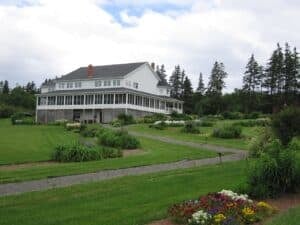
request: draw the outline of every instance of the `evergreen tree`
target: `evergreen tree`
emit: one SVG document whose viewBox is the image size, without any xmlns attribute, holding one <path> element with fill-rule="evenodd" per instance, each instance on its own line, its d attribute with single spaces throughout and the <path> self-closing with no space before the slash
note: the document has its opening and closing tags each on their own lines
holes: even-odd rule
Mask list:
<svg viewBox="0 0 300 225">
<path fill-rule="evenodd" d="M 2 93 L 5 94 L 9 94 L 9 84 L 7 80 L 5 80 L 4 83 Z"/>
<path fill-rule="evenodd" d="M 203 76 L 201 72 L 200 72 L 198 84 L 198 86 L 196 90 L 196 91 L 202 95 L 204 94 L 205 90 L 205 86 L 203 80 Z"/>
<path fill-rule="evenodd" d="M 183 91 L 182 98 L 184 102 L 184 112 L 187 113 L 192 113 L 193 109 L 193 98 L 192 100 L 193 94 L 193 90 L 192 85 L 190 79 L 186 76 L 185 76 L 183 84 Z"/>
<path fill-rule="evenodd" d="M 293 56 L 292 54 L 293 62 L 293 67 L 292 80 L 291 84 L 292 88 L 294 94 L 299 94 L 300 86 L 300 62 L 298 54 L 296 47 L 295 47 L 293 51 Z"/>
<path fill-rule="evenodd" d="M 243 81 L 243 90 L 246 92 L 254 92 L 259 85 L 260 81 L 260 69 L 258 64 L 254 57 L 254 55 L 252 54 L 246 66 L 246 70 L 244 74 Z"/>
<path fill-rule="evenodd" d="M 26 92 L 33 94 L 37 93 L 36 92 L 36 86 L 34 82 L 32 81 L 33 82 L 28 82 L 26 86 L 25 87 Z"/>
<path fill-rule="evenodd" d="M 217 95 L 221 96 L 222 95 L 222 91 L 225 86 L 225 81 L 223 80 L 227 77 L 227 73 L 225 72 L 225 68 L 223 63 L 221 63 L 215 62 L 212 70 L 211 73 L 208 85 L 207 91 L 207 95 Z"/>
<path fill-rule="evenodd" d="M 169 83 L 172 88 L 171 93 L 171 97 L 173 97 L 179 99 L 181 95 L 182 91 L 182 75 L 181 70 L 179 65 L 177 65 L 174 70 L 171 76 L 170 75 Z"/>
</svg>

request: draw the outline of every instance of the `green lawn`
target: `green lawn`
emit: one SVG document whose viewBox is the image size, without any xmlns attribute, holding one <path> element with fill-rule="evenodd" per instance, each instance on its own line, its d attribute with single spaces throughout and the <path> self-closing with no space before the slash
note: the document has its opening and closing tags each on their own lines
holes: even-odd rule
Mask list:
<svg viewBox="0 0 300 225">
<path fill-rule="evenodd" d="M 25 162 L 44 161 L 49 160 L 52 152 L 56 144 L 61 143 L 71 142 L 77 140 L 78 135 L 74 133 L 65 131 L 64 127 L 56 126 L 34 125 L 11 125 L 11 121 L 7 119 L 3 120 L 3 118 L 0 122 L 0 135 L 1 139 L 0 146 L 0 165 L 3 164 L 20 163 Z"/>
<path fill-rule="evenodd" d="M 242 160 L 241 162 L 227 163 L 220 165 L 157 173 L 149 175 L 135 176 L 125 177 L 102 182 L 92 183 L 57 189 L 42 192 L 28 193 L 16 196 L 0 197 L 0 204 L 1 225 L 47 225 L 51 224 L 60 225 L 97 225 L 101 224 L 106 225 L 131 225 L 146 224 L 150 221 L 165 218 L 167 209 L 172 204 L 187 199 L 194 198 L 209 192 L 218 191 L 224 188 L 229 189 L 234 188 L 236 185 L 244 182 L 244 171 L 246 163 Z"/>
<path fill-rule="evenodd" d="M 296 208 L 289 209 L 288 211 L 283 213 L 279 214 L 276 216 L 265 225 L 299 225 L 300 223 L 300 207 L 296 207 Z"/>
<path fill-rule="evenodd" d="M 16 182 L 43 178 L 76 174 L 100 171 L 106 169 L 114 169 L 161 163 L 172 162 L 187 159 L 198 159 L 212 157 L 217 157 L 216 153 L 201 149 L 166 143 L 145 138 L 139 138 L 142 146 L 142 152 L 141 154 L 120 158 L 100 160 L 100 161 L 83 162 L 79 163 L 66 163 L 44 164 L 34 164 L 27 167 L 15 167 L 10 169 L 0 168 L 0 183 Z M 47 128 L 51 134 L 58 137 L 69 135 L 76 139 L 76 135 L 69 132 L 66 133 L 63 128 L 52 126 L 45 126 L 41 127 L 33 126 L 17 126 L 12 128 L 10 126 L 7 132 L 12 132 L 14 129 L 18 131 L 20 127 L 27 134 L 32 133 L 31 129 L 42 129 L 44 133 L 44 136 L 49 136 Z M 23 148 L 22 153 L 27 156 L 28 161 L 35 161 L 41 159 L 36 157 L 38 149 L 33 142 L 32 144 L 33 154 L 30 147 Z M 40 152 L 40 157 L 46 160 L 50 160 L 50 154 L 54 147 L 55 143 L 54 140 L 51 148 L 49 144 L 47 150 Z M 13 162 L 13 156 L 15 156 L 15 161 L 20 157 L 18 154 L 18 149 L 12 149 L 9 153 Z M 1 141 L 0 146 L 2 156 L 3 155 L 7 154 L 3 145 Z M 52 133 L 53 129 L 57 131 Z"/>
<path fill-rule="evenodd" d="M 250 140 L 258 131 L 261 127 L 243 127 L 242 133 L 243 137 L 239 139 L 225 139 L 212 137 L 211 135 L 213 127 L 200 127 L 200 134 L 191 134 L 183 133 L 179 130 L 183 129 L 180 127 L 168 127 L 164 130 L 160 130 L 153 128 L 149 128 L 149 124 L 134 124 L 136 125 L 131 125 L 126 128 L 130 131 L 133 131 L 145 134 L 149 134 L 153 135 L 162 136 L 173 138 L 179 140 L 195 142 L 200 143 L 208 143 L 228 147 L 243 149 L 247 149 Z M 233 120 L 231 121 L 219 121 L 219 123 L 234 122 L 238 120 Z"/>
</svg>

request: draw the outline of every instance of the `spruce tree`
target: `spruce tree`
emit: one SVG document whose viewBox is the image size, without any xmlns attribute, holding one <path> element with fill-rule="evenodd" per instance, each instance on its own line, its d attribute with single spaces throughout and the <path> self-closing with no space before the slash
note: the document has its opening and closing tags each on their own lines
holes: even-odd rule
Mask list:
<svg viewBox="0 0 300 225">
<path fill-rule="evenodd" d="M 174 70 L 172 74 L 169 79 L 169 83 L 172 88 L 171 93 L 171 97 L 173 97 L 179 99 L 182 91 L 181 92 L 182 84 L 182 75 L 181 70 L 179 65 L 177 65 Z"/>
<path fill-rule="evenodd" d="M 193 90 L 192 85 L 190 80 L 186 75 L 183 84 L 183 90 L 182 99 L 184 102 L 184 112 L 187 113 L 191 113 L 193 110 Z"/>
<path fill-rule="evenodd" d="M 225 86 L 225 81 L 223 80 L 227 77 L 227 73 L 225 72 L 225 68 L 223 63 L 221 63 L 215 62 L 212 70 L 211 73 L 208 85 L 207 92 L 208 95 L 217 95 L 221 96 L 222 95 L 222 91 Z"/>
<path fill-rule="evenodd" d="M 5 80 L 4 83 L 2 93 L 5 94 L 9 94 L 9 84 L 7 80 Z"/>
<path fill-rule="evenodd" d="M 254 55 L 252 54 L 246 66 L 246 70 L 244 74 L 243 81 L 243 90 L 246 92 L 255 92 L 255 90 L 259 87 L 260 79 L 260 69 L 258 64 L 254 57 Z"/>
<path fill-rule="evenodd" d="M 204 94 L 205 90 L 205 86 L 203 80 L 203 76 L 201 72 L 200 71 L 199 77 L 198 86 L 196 90 L 196 91 L 202 95 Z"/>
</svg>

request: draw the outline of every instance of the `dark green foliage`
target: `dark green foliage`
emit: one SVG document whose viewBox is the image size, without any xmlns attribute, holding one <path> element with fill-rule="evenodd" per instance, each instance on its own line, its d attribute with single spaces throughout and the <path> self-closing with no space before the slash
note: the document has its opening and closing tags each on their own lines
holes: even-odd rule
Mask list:
<svg viewBox="0 0 300 225">
<path fill-rule="evenodd" d="M 196 123 L 189 121 L 188 122 L 187 121 L 181 131 L 185 133 L 191 133 L 196 134 L 200 133 L 200 131 L 196 124 Z"/>
<path fill-rule="evenodd" d="M 225 124 L 218 126 L 213 129 L 212 137 L 225 138 L 240 138 L 241 136 L 242 131 L 241 127 L 233 124 Z"/>
<path fill-rule="evenodd" d="M 265 153 L 266 147 L 268 144 L 274 140 L 274 136 L 270 128 L 265 128 L 259 132 L 256 136 L 257 137 L 252 138 L 252 139 L 249 146 L 249 156 L 254 158 L 258 158 L 259 157 L 264 153 Z"/>
<path fill-rule="evenodd" d="M 211 120 L 201 120 L 200 122 L 200 126 L 205 127 L 213 127 L 215 123 Z"/>
<path fill-rule="evenodd" d="M 242 119 L 243 115 L 239 112 L 234 112 L 224 111 L 226 112 L 222 113 L 223 118 L 226 119 L 233 119 L 231 120 L 238 119 Z"/>
<path fill-rule="evenodd" d="M 101 131 L 99 131 L 97 135 L 99 139 L 99 144 L 106 146 L 123 149 L 135 149 L 139 147 L 140 147 L 140 143 L 138 139 L 131 135 L 127 132 L 122 130 L 120 131 L 116 131 L 108 129 L 101 129 Z"/>
<path fill-rule="evenodd" d="M 277 137 L 281 140 L 282 144 L 286 145 L 291 141 L 294 136 L 296 136 L 300 135 L 300 108 L 298 107 L 288 107 L 283 110 L 277 114 L 274 115 L 272 119 L 272 126 Z"/>
<path fill-rule="evenodd" d="M 163 130 L 166 129 L 167 125 L 166 123 L 162 121 L 163 122 L 151 124 L 149 126 L 150 128 L 154 128 L 159 130 Z"/>
<path fill-rule="evenodd" d="M 90 127 L 92 128 L 85 127 L 85 128 L 80 130 L 80 134 L 84 137 L 96 137 L 98 132 L 99 132 L 99 129 L 98 129 L 94 127 Z"/>
<path fill-rule="evenodd" d="M 255 119 L 259 118 L 260 114 L 259 112 L 250 112 L 252 113 L 248 113 L 244 114 L 243 119 Z"/>
<path fill-rule="evenodd" d="M 167 116 L 165 114 L 157 113 L 153 113 L 155 114 L 144 116 L 141 121 L 141 122 L 146 123 L 153 123 L 157 121 L 163 121 L 167 120 Z"/>
<path fill-rule="evenodd" d="M 300 176 L 299 163 L 297 163 L 295 152 L 296 151 L 295 147 L 291 145 L 286 148 L 278 141 L 273 141 L 265 147 L 264 153 L 256 160 L 254 160 L 248 170 L 247 180 L 247 184 L 246 188 L 249 195 L 256 198 L 264 198 L 275 197 L 281 194 L 295 191 L 299 188 L 300 180 Z"/>
<path fill-rule="evenodd" d="M 262 127 L 268 126 L 270 125 L 270 121 L 269 119 L 265 119 L 261 118 L 263 119 L 249 120 L 244 120 L 236 122 L 233 124 L 245 127 L 264 126 Z"/>
<path fill-rule="evenodd" d="M 127 114 L 123 113 L 118 115 L 118 121 L 122 124 L 120 125 L 125 125 L 134 124 L 135 122 L 135 121 L 132 115 Z"/>
<path fill-rule="evenodd" d="M 34 124 L 34 120 L 31 114 L 27 113 L 14 113 L 11 117 L 11 121 L 13 125 L 29 125 Z"/>
<path fill-rule="evenodd" d="M 174 111 L 170 114 L 171 120 L 192 120 L 192 117 L 186 114 L 181 114 L 175 111 Z"/>
<path fill-rule="evenodd" d="M 54 161 L 65 162 L 81 162 L 86 161 L 99 160 L 107 158 L 112 158 L 121 157 L 121 151 L 117 149 L 109 148 L 101 146 L 99 147 L 87 147 L 78 143 L 75 143 L 71 145 L 59 145 L 56 147 L 54 152 L 52 158 Z"/>
<path fill-rule="evenodd" d="M 7 118 L 11 117 L 14 113 L 15 111 L 16 113 L 16 109 L 15 107 L 3 104 L 1 104 L 0 107 L 0 118 Z"/>
<path fill-rule="evenodd" d="M 182 100 L 184 101 L 184 105 L 183 109 L 185 113 L 192 113 L 193 109 L 193 100 L 192 102 L 193 90 L 192 85 L 190 80 L 186 75 L 183 84 L 183 89 Z"/>
</svg>

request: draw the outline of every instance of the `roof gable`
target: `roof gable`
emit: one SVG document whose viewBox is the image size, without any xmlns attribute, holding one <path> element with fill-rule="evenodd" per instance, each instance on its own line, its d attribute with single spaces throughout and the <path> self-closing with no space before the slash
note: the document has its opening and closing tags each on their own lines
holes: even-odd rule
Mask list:
<svg viewBox="0 0 300 225">
<path fill-rule="evenodd" d="M 142 65 L 146 63 L 147 62 L 136 62 L 138 63 L 119 64 L 109 65 L 97 66 L 93 66 L 93 76 L 88 77 L 88 67 L 81 67 L 76 70 L 69 73 L 65 75 L 58 79 L 59 80 L 75 80 L 95 78 L 100 78 L 104 79 L 109 78 L 116 78 L 123 77 L 129 73 L 133 71 Z"/>
</svg>

